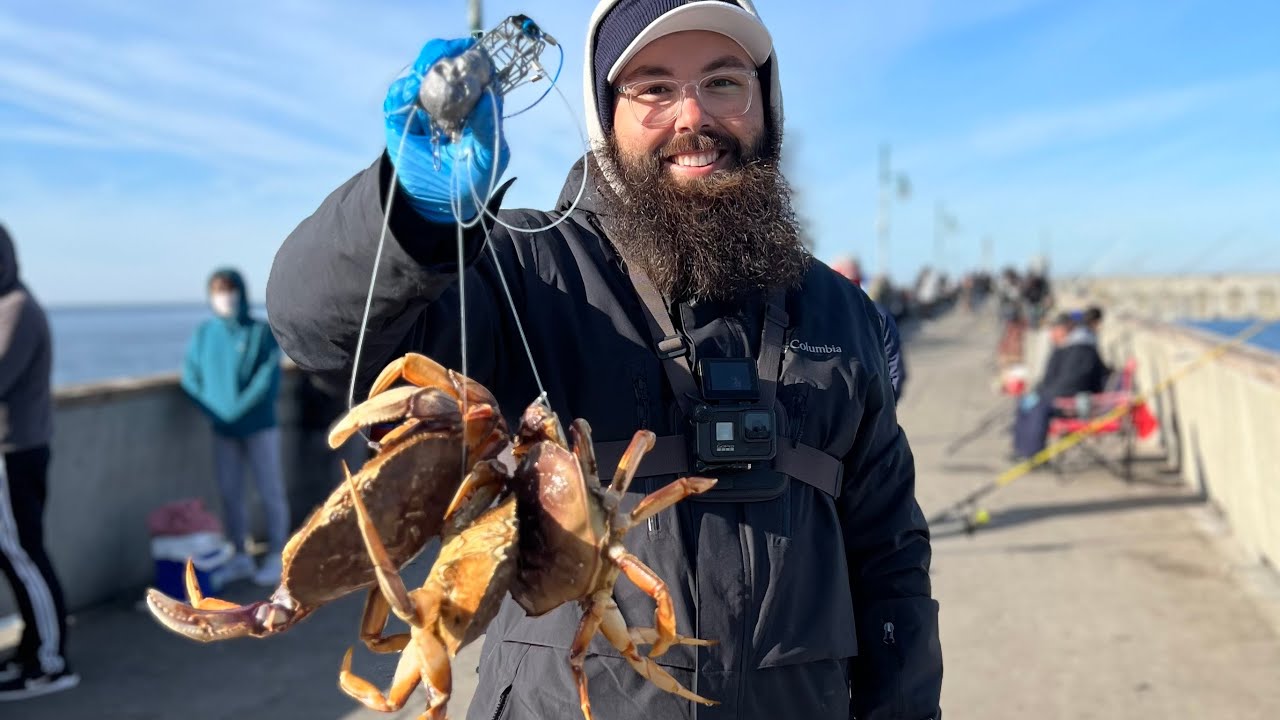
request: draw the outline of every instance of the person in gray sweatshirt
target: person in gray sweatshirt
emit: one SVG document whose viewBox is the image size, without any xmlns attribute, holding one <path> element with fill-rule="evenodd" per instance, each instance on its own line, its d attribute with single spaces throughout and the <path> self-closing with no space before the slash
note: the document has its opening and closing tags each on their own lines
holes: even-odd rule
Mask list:
<svg viewBox="0 0 1280 720">
<path fill-rule="evenodd" d="M 72 688 L 80 681 L 65 659 L 66 613 L 62 590 L 44 546 L 43 520 L 53 420 L 51 389 L 52 341 L 45 312 L 20 280 L 14 244 L 4 227 L 0 224 L 0 568 L 12 586 L 25 626 L 14 657 L 0 662 L 0 701 L 19 700 Z"/>
</svg>

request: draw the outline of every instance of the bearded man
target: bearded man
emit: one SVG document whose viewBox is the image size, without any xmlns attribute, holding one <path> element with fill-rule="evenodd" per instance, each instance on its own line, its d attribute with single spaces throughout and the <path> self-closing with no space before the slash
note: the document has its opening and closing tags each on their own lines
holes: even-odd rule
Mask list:
<svg viewBox="0 0 1280 720">
<path fill-rule="evenodd" d="M 929 532 L 914 495 L 914 459 L 897 421 L 877 309 L 861 290 L 805 252 L 780 166 L 783 115 L 777 61 L 770 34 L 748 0 L 603 0 L 589 23 L 584 66 L 587 122 L 594 148 L 571 170 L 555 211 L 501 210 L 502 187 L 482 209 L 467 185 L 486 190 L 510 157 L 491 97 L 481 99 L 461 136 L 434 146 L 421 110 L 412 108 L 423 75 L 436 61 L 461 55 L 470 40 L 428 42 L 408 76 L 393 83 L 385 103 L 387 152 L 326 199 L 287 239 L 274 262 L 267 295 L 270 320 L 284 350 L 305 369 L 345 388 L 363 331 L 357 389 L 367 389 L 378 369 L 407 351 L 421 352 L 452 368 L 461 368 L 459 273 L 465 273 L 468 374 L 491 388 L 511 423 L 543 391 L 560 419 L 588 419 L 606 481 L 627 441 L 642 427 L 660 436 L 622 500 L 624 510 L 681 475 L 717 477 L 716 487 L 663 509 L 626 535 L 626 548 L 664 582 L 679 636 L 716 640 L 710 647 L 680 642 L 651 658 L 633 646 L 621 650 L 600 637 L 569 654 L 584 613 L 573 603 L 531 618 L 510 597 L 488 629 L 469 718 L 570 718 L 579 716 L 582 677 L 597 717 L 618 720 L 649 718 L 938 718 L 942 667 L 935 602 L 931 597 Z M 612 594 L 629 627 L 653 626 L 655 599 L 624 577 Z M 365 323 L 366 299 L 387 205 L 392 208 Z M 687 691 L 664 692 L 635 669 L 670 677 Z M 714 410 L 716 442 L 708 446 L 708 408 Z M 524 232 L 494 225 L 485 211 Z M 466 260 L 458 268 L 459 235 Z"/>
</svg>

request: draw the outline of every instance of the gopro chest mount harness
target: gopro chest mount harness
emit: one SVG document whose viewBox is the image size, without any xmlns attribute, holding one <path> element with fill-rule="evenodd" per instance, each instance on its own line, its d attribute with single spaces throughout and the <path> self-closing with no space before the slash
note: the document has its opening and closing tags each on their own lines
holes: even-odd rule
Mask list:
<svg viewBox="0 0 1280 720">
<path fill-rule="evenodd" d="M 719 478 L 715 487 L 693 499 L 704 502 L 757 502 L 776 498 L 786 491 L 789 477 L 805 483 L 835 498 L 841 493 L 842 465 L 838 459 L 812 446 L 779 438 L 781 407 L 775 399 L 789 317 L 785 310 L 785 290 L 774 288 L 767 296 L 759 355 L 754 363 L 748 358 L 701 358 L 697 379 L 689 362 L 689 349 L 683 336 L 675 329 L 665 303 L 650 279 L 628 262 L 628 272 L 642 304 L 648 330 L 685 422 L 684 433 L 657 437 L 654 449 L 646 455 L 641 475 L 702 474 Z M 628 442 L 596 442 L 599 469 L 614 468 Z"/>
</svg>

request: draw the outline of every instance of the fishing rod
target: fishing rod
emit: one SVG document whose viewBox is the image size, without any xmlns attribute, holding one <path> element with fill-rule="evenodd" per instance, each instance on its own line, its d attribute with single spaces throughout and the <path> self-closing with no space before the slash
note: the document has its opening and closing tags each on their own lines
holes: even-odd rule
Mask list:
<svg viewBox="0 0 1280 720">
<path fill-rule="evenodd" d="M 978 502 L 1027 474 L 1131 411 L 1201 367 L 1214 361 L 1280 321 L 1274 317 L 1256 321 L 1234 336 L 1206 350 L 1150 390 L 1135 394 L 1111 410 L 1092 420 L 1085 426 L 1053 443 L 1030 458 L 1009 468 L 994 479 L 938 512 L 928 520 L 930 525 L 957 519 L 963 523 L 966 533 L 971 534 L 990 521 L 990 512 Z"/>
</svg>

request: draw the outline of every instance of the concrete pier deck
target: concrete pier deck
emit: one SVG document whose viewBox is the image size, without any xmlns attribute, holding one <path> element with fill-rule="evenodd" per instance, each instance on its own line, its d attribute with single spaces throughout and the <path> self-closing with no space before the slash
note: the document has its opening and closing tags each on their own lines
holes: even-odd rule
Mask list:
<svg viewBox="0 0 1280 720">
<path fill-rule="evenodd" d="M 1171 717 L 1242 719 L 1272 717 L 1280 701 L 1280 592 L 1269 572 L 1243 561 L 1201 497 L 1153 461 L 1138 461 L 1136 481 L 1128 485 L 1101 468 L 1083 468 L 1060 477 L 1050 472 L 1033 472 L 988 499 L 992 521 L 972 537 L 953 524 L 935 525 L 934 589 L 939 600 L 946 671 L 942 707 L 948 720 Z M 0 704 L 0 717 L 26 720 L 183 718 L 193 720 L 244 718 L 339 720 L 418 717 L 425 705 L 420 692 L 403 711 L 391 715 L 366 710 L 340 692 L 335 682 L 342 655 L 356 638 L 362 597 L 350 597 L 325 608 L 288 633 L 274 638 L 199 645 L 169 634 L 131 603 L 79 613 L 70 631 L 71 655 L 84 680 L 76 690 L 20 703 Z M 1011 404 L 992 391 L 995 326 L 991 320 L 958 312 L 922 327 L 908 342 L 909 379 L 899 413 L 916 453 L 920 501 L 929 515 L 995 477 L 1007 466 L 1007 416 L 996 409 Z M 451 717 L 464 718 L 473 683 L 479 642 L 456 659 Z M 356 670 L 382 684 L 390 677 L 393 660 L 356 649 Z M 267 591 L 245 584 L 225 596 L 244 603 L 265 597 Z M 420 580 L 431 554 L 425 552 L 408 577 Z"/>
</svg>

